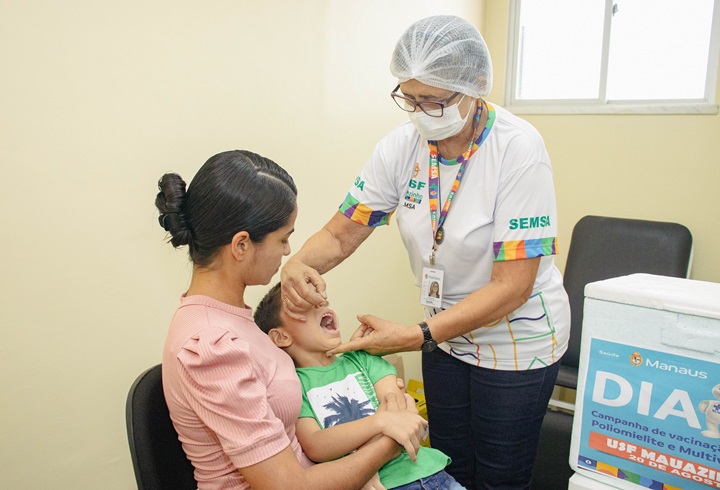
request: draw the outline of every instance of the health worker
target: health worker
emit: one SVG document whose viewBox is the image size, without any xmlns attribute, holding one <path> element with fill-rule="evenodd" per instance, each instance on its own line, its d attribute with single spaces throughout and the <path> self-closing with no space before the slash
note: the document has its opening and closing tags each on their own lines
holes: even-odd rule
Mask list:
<svg viewBox="0 0 720 490">
<path fill-rule="evenodd" d="M 426 316 L 415 325 L 403 325 L 371 315 L 358 316 L 362 324 L 348 342 L 330 352 L 335 353 L 360 349 L 376 354 L 422 350 L 422 371 L 428 411 L 431 445 L 449 455 L 453 461 L 446 471 L 468 489 L 529 489 L 541 425 L 568 341 L 570 320 L 568 300 L 553 258 L 557 251 L 557 216 L 551 163 L 541 136 L 530 124 L 484 98 L 492 87 L 492 67 L 487 45 L 474 25 L 456 16 L 430 16 L 411 25 L 397 41 L 389 69 L 399 82 L 389 95 L 410 119 L 381 139 L 336 214 L 282 268 L 283 300 L 287 311 L 302 319 L 302 311 L 325 303 L 325 284 L 321 276 L 352 254 L 376 228 L 387 225 L 395 214 Z M 429 294 L 432 283 L 438 282 L 439 299 Z"/>
</svg>

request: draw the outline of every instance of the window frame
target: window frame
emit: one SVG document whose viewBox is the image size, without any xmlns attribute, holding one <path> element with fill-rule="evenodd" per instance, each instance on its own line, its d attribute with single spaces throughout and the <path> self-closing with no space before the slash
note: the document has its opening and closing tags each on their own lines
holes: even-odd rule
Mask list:
<svg viewBox="0 0 720 490">
<path fill-rule="evenodd" d="M 595 99 L 516 99 L 515 94 L 518 72 L 518 37 L 520 29 L 520 13 L 522 0 L 510 0 L 509 11 L 507 62 L 508 67 L 505 88 L 505 107 L 512 112 L 518 114 L 719 114 L 719 108 L 716 102 L 718 75 L 720 64 L 720 0 L 714 0 L 704 99 L 624 100 L 608 100 L 606 96 L 608 65 L 608 58 L 610 47 L 610 38 L 607 34 L 611 28 L 613 0 L 605 0 L 605 14 L 603 32 L 603 43 L 601 59 L 601 75 L 599 91 L 599 97 Z"/>
</svg>

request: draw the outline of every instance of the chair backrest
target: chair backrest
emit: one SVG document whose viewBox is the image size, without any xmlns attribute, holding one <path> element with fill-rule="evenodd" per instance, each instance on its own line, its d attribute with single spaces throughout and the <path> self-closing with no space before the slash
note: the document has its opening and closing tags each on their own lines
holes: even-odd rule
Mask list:
<svg viewBox="0 0 720 490">
<path fill-rule="evenodd" d="M 129 390 L 126 406 L 126 421 L 129 444 L 138 490 L 196 490 L 197 486 L 192 465 L 186 456 L 171 421 L 163 393 L 162 382 L 161 365 L 157 365 L 141 373 Z"/>
<path fill-rule="evenodd" d="M 685 278 L 689 273 L 692 250 L 692 235 L 685 226 L 675 223 L 596 216 L 586 216 L 578 221 L 573 230 L 564 275 L 564 285 L 569 297 L 571 312 L 571 332 L 568 350 L 561 360 L 561 366 L 578 369 L 579 361 L 585 287 L 588 283 L 636 273 L 644 273 Z"/>
</svg>

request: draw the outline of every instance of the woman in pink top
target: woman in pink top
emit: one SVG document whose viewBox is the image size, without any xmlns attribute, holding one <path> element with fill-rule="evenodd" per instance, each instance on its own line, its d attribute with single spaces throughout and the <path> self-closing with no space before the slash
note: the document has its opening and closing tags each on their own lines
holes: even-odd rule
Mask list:
<svg viewBox="0 0 720 490">
<path fill-rule="evenodd" d="M 251 285 L 266 285 L 278 271 L 283 257 L 290 254 L 289 240 L 297 214 L 296 199 L 297 190 L 291 177 L 273 161 L 248 151 L 228 151 L 211 157 L 198 172 L 188 188 L 179 175 L 171 173 L 160 178 L 156 201 L 161 226 L 171 235 L 170 241 L 174 247 L 187 245 L 193 265 L 191 282 L 171 323 L 163 355 L 163 387 L 172 420 L 184 449 L 194 467 L 199 489 L 347 489 L 363 487 L 383 464 L 399 454 L 401 444 L 418 446 L 424 423 L 407 399 L 387 399 L 387 410 L 406 411 L 404 420 L 408 420 L 406 439 L 397 442 L 385 436 L 371 442 L 351 455 L 336 461 L 315 465 L 305 457 L 295 435 L 295 426 L 301 407 L 301 390 L 292 360 L 272 343 L 253 321 L 251 309 L 244 302 L 244 290 Z M 364 488 L 383 488 L 371 482 Z"/>
</svg>

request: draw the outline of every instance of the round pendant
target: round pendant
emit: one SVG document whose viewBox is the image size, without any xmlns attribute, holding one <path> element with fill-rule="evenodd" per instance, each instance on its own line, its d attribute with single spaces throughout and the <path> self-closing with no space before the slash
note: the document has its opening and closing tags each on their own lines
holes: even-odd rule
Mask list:
<svg viewBox="0 0 720 490">
<path fill-rule="evenodd" d="M 444 229 L 442 226 L 441 228 L 437 230 L 435 237 L 435 243 L 439 245 L 440 244 L 443 242 L 444 238 Z"/>
</svg>

